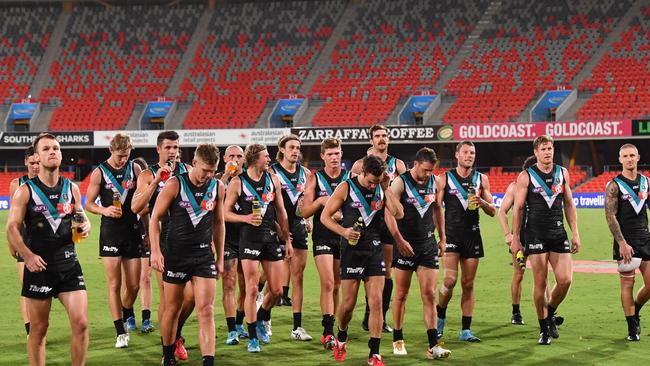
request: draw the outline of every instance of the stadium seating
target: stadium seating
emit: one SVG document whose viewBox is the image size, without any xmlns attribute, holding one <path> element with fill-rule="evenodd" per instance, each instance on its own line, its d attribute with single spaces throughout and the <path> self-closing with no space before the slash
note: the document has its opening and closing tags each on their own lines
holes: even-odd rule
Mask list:
<svg viewBox="0 0 650 366">
<path fill-rule="evenodd" d="M 33 80 L 37 72 L 39 64 L 47 46 L 59 12 L 55 7 L 11 7 L 0 10 L 0 104 L 8 104 L 20 98 L 27 98 Z"/>
<path fill-rule="evenodd" d="M 210 34 L 195 53 L 188 77 L 181 84 L 182 98 L 193 103 L 184 123 L 184 128 L 242 128 L 254 125 L 269 100 L 281 95 L 296 93 L 335 26 L 344 8 L 343 0 L 330 1 L 279 2 L 223 4 L 210 21 L 209 28 Z"/>
<path fill-rule="evenodd" d="M 576 192 L 604 192 L 607 184 L 610 181 L 619 174 L 622 172 L 620 171 L 607 171 L 597 176 L 581 185 L 577 187 Z M 650 171 L 641 171 L 639 172 L 647 176 L 650 176 Z"/>
<path fill-rule="evenodd" d="M 504 3 L 492 22 L 482 33 L 470 56 L 463 60 L 455 77 L 445 86 L 448 94 L 459 97 L 442 119 L 448 123 L 472 121 L 479 122 L 502 122 L 515 120 L 535 97 L 544 91 L 568 84 L 595 53 L 621 16 L 630 8 L 630 0 L 601 2 L 587 0 L 542 2 L 525 0 L 511 0 Z"/>
<path fill-rule="evenodd" d="M 201 7 L 196 5 L 171 7 L 167 6 L 139 6 L 105 8 L 86 6 L 75 8 L 66 30 L 61 46 L 61 53 L 50 69 L 48 83 L 41 94 L 41 98 L 51 98 L 58 106 L 53 115 L 50 124 L 50 130 L 74 130 L 119 129 L 126 125 L 136 103 L 146 101 L 164 94 L 191 37 L 201 12 Z"/>
<path fill-rule="evenodd" d="M 620 39 L 614 43 L 612 48 L 601 60 L 592 73 L 591 77 L 585 80 L 580 86 L 580 90 L 585 91 L 596 92 L 582 107 L 577 114 L 578 119 L 586 119 L 633 118 L 650 116 L 650 71 L 647 66 L 650 61 L 650 4 L 643 9 L 642 13 L 634 18 L 631 25 L 622 33 Z"/>
<path fill-rule="evenodd" d="M 384 123 L 402 96 L 418 93 L 422 89 L 429 91 L 469 34 L 487 6 L 488 1 L 453 0 L 433 1 L 421 1 L 417 0 L 397 1 L 368 0 L 360 3 L 355 17 L 349 24 L 332 55 L 327 70 L 318 78 L 309 95 L 326 101 L 314 118 L 313 124 L 319 126 Z"/>
</svg>

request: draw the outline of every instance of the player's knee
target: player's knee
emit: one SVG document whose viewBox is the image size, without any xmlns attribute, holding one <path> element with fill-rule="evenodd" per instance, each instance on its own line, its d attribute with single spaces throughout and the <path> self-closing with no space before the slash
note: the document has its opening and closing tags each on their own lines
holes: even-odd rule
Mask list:
<svg viewBox="0 0 650 366">
<path fill-rule="evenodd" d="M 270 295 L 274 297 L 275 298 L 282 296 L 283 292 L 282 287 L 278 286 L 269 286 L 268 288 Z"/>
<path fill-rule="evenodd" d="M 572 278 L 570 277 L 562 277 L 556 279 L 556 286 L 566 290 L 567 289 L 571 286 L 572 282 Z"/>
<path fill-rule="evenodd" d="M 41 338 L 46 336 L 48 328 L 49 328 L 49 321 L 35 322 L 32 320 L 30 324 L 30 336 L 34 337 L 38 337 Z"/>
<path fill-rule="evenodd" d="M 396 291 L 394 297 L 394 301 L 401 302 L 406 302 L 406 300 L 408 296 L 408 289 L 403 289 L 405 290 L 399 289 L 401 290 Z"/>
<path fill-rule="evenodd" d="M 468 279 L 464 278 L 461 280 L 461 284 L 463 291 L 469 292 L 474 290 L 474 279 Z"/>
<path fill-rule="evenodd" d="M 514 272 L 512 280 L 515 283 L 520 284 L 522 281 L 524 276 L 524 272 L 520 270 Z"/>
<path fill-rule="evenodd" d="M 72 327 L 72 333 L 77 336 L 82 335 L 88 332 L 88 319 L 85 317 L 77 319 L 76 320 L 72 322 L 71 329 Z"/>
<path fill-rule="evenodd" d="M 445 275 L 443 282 L 444 287 L 448 289 L 452 289 L 456 285 L 457 281 L 457 277 L 452 275 Z"/>
<path fill-rule="evenodd" d="M 434 288 L 428 288 L 422 291 L 421 292 L 421 297 L 424 303 L 435 303 L 436 299 L 436 292 Z"/>
<path fill-rule="evenodd" d="M 380 296 L 376 296 L 373 298 L 369 297 L 368 300 L 368 305 L 370 310 L 372 311 L 379 310 L 377 311 L 381 310 L 382 306 L 382 300 Z"/>
<path fill-rule="evenodd" d="M 205 319 L 208 319 L 213 317 L 214 308 L 213 303 L 209 302 L 206 303 L 196 308 L 198 316 Z"/>
<path fill-rule="evenodd" d="M 292 282 L 298 284 L 302 284 L 304 279 L 304 267 L 303 270 L 299 271 L 296 271 L 292 273 L 292 279 L 291 277 Z"/>
<path fill-rule="evenodd" d="M 322 291 L 328 293 L 334 293 L 335 283 L 333 279 L 327 279 L 322 281 Z"/>
</svg>

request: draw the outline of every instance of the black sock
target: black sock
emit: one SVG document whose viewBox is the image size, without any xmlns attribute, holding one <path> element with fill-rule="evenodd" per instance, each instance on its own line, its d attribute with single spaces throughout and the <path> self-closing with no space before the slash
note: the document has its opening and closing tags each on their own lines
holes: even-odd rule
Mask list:
<svg viewBox="0 0 650 366">
<path fill-rule="evenodd" d="M 203 356 L 202 358 L 203 362 L 203 366 L 214 366 L 214 356 Z"/>
<path fill-rule="evenodd" d="M 235 317 L 226 317 L 226 321 L 228 330 L 228 332 L 236 331 L 235 322 Z"/>
<path fill-rule="evenodd" d="M 249 339 L 256 339 L 258 338 L 257 334 L 256 323 L 247 323 L 247 327 L 249 336 Z"/>
<path fill-rule="evenodd" d="M 635 301 L 634 303 L 635 309 L 635 316 L 638 317 L 639 317 L 640 311 L 643 306 L 643 304 L 641 304 Z"/>
<path fill-rule="evenodd" d="M 243 325 L 243 321 L 245 317 L 245 312 L 243 311 L 237 310 L 236 313 L 235 324 L 238 325 Z"/>
<path fill-rule="evenodd" d="M 257 315 L 257 320 L 260 321 L 266 321 L 270 320 L 271 316 L 271 314 L 270 310 L 267 310 L 262 307 L 261 306 L 258 310 Z"/>
<path fill-rule="evenodd" d="M 24 324 L 25 330 L 26 330 L 26 334 L 29 335 L 30 331 L 30 322 L 28 322 Z"/>
<path fill-rule="evenodd" d="M 118 319 L 118 320 L 113 321 L 114 325 L 117 335 L 125 334 L 126 332 L 122 319 Z"/>
<path fill-rule="evenodd" d="M 437 314 L 438 318 L 446 319 L 446 307 L 444 308 L 439 305 L 436 305 Z"/>
<path fill-rule="evenodd" d="M 289 286 L 284 286 L 283 285 L 282 290 L 283 288 L 282 297 L 286 299 L 287 298 L 289 297 Z"/>
<path fill-rule="evenodd" d="M 554 316 L 557 309 L 549 305 L 547 306 L 548 312 L 548 317 L 549 319 L 553 317 Z"/>
<path fill-rule="evenodd" d="M 330 314 L 325 314 L 327 315 L 323 315 L 322 323 L 323 329 L 323 336 L 332 335 L 334 334 L 333 330 L 334 322 L 334 316 Z"/>
<path fill-rule="evenodd" d="M 265 284 L 264 282 L 259 282 L 258 285 L 258 290 L 260 293 L 263 292 L 263 291 Z"/>
<path fill-rule="evenodd" d="M 366 295 L 365 298 L 365 303 L 366 301 L 365 311 L 364 315 L 363 322 L 367 324 L 369 320 L 369 316 L 370 310 L 369 311 L 368 299 Z"/>
<path fill-rule="evenodd" d="M 368 342 L 369 352 L 369 357 L 371 357 L 376 354 L 379 354 L 380 342 L 380 338 L 374 338 L 372 336 Z"/>
<path fill-rule="evenodd" d="M 393 329 L 393 342 L 394 342 L 405 339 L 403 337 L 403 330 L 401 329 Z"/>
<path fill-rule="evenodd" d="M 151 316 L 151 310 L 147 309 L 143 309 L 142 312 L 142 321 L 149 320 Z"/>
<path fill-rule="evenodd" d="M 178 324 L 177 326 L 176 339 L 182 338 L 182 330 L 187 319 L 188 318 L 183 319 L 179 318 Z"/>
<path fill-rule="evenodd" d="M 516 314 L 520 313 L 520 305 L 518 304 L 512 304 L 512 314 Z"/>
<path fill-rule="evenodd" d="M 470 316 L 462 316 L 462 330 L 470 329 L 472 320 L 472 317 Z"/>
<path fill-rule="evenodd" d="M 174 354 L 175 350 L 175 346 L 173 343 L 172 345 L 162 346 L 163 350 L 163 355 L 165 363 L 167 363 L 171 362 L 176 359 L 175 358 Z"/>
<path fill-rule="evenodd" d="M 293 328 L 294 332 L 298 327 L 301 327 L 302 313 L 300 312 L 294 312 L 293 315 Z"/>
<path fill-rule="evenodd" d="M 122 307 L 122 311 L 123 321 L 126 322 L 126 320 L 130 317 L 134 317 L 134 309 L 132 308 L 126 308 Z"/>
<path fill-rule="evenodd" d="M 628 331 L 631 332 L 636 330 L 636 320 L 635 316 L 625 316 L 626 319 L 628 327 Z"/>
<path fill-rule="evenodd" d="M 346 342 L 348 337 L 348 329 L 343 330 L 339 328 L 338 330 L 338 334 L 337 338 L 339 342 Z"/>
<path fill-rule="evenodd" d="M 429 348 L 430 348 L 434 347 L 437 343 L 438 333 L 436 328 L 432 328 L 434 329 L 428 329 L 427 332 L 427 336 L 429 344 Z"/>
<path fill-rule="evenodd" d="M 548 334 L 548 318 L 543 318 L 545 319 L 538 319 L 540 327 L 540 332 Z"/>
<path fill-rule="evenodd" d="M 393 282 L 392 278 L 386 278 L 385 281 L 383 293 L 382 298 L 382 311 L 383 315 L 384 323 L 386 323 L 386 314 L 390 306 L 390 303 L 392 294 L 393 286 Z"/>
</svg>

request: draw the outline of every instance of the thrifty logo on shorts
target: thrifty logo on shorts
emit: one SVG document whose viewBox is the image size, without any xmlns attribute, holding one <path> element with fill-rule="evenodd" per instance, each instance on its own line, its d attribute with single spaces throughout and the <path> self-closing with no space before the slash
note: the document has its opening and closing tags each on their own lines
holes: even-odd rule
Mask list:
<svg viewBox="0 0 650 366">
<path fill-rule="evenodd" d="M 357 267 L 353 268 L 346 268 L 346 273 L 349 274 L 361 274 L 364 272 L 364 268 L 362 267 Z"/>
<path fill-rule="evenodd" d="M 118 252 L 118 248 L 114 246 L 106 246 L 106 245 L 102 247 L 102 250 L 105 252 L 111 252 L 116 253 Z"/>
<path fill-rule="evenodd" d="M 183 272 L 177 272 L 167 271 L 166 275 L 170 278 L 182 278 L 186 277 L 187 274 Z"/>
<path fill-rule="evenodd" d="M 318 251 L 329 251 L 332 249 L 328 246 L 322 245 L 317 245 L 315 249 Z"/>
<path fill-rule="evenodd" d="M 262 251 L 250 249 L 246 248 L 244 248 L 244 254 L 252 255 L 254 256 L 258 256 L 262 253 L 260 252 Z"/>
<path fill-rule="evenodd" d="M 31 291 L 29 292 L 42 293 L 47 293 L 51 292 L 53 288 L 46 286 L 42 286 L 30 285 L 29 290 Z"/>
<path fill-rule="evenodd" d="M 531 250 L 542 250 L 544 248 L 543 244 L 539 243 L 537 244 L 529 244 L 528 247 Z"/>
<path fill-rule="evenodd" d="M 397 261 L 398 264 L 411 267 L 414 266 L 414 262 L 406 260 L 399 258 Z"/>
</svg>

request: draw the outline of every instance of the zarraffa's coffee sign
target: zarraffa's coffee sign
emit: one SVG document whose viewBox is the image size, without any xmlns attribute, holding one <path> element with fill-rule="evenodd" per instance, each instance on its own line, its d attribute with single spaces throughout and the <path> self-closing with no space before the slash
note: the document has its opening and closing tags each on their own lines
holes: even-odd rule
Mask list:
<svg viewBox="0 0 650 366">
<path fill-rule="evenodd" d="M 335 127 L 333 128 L 293 128 L 291 132 L 297 135 L 302 143 L 306 145 L 313 144 L 320 144 L 325 138 L 338 138 L 344 143 L 363 143 L 367 144 L 370 140 L 369 127 Z M 441 139 L 438 134 L 438 130 L 447 126 L 387 126 L 389 137 L 391 142 L 411 143 L 419 143 L 436 141 Z"/>
</svg>

